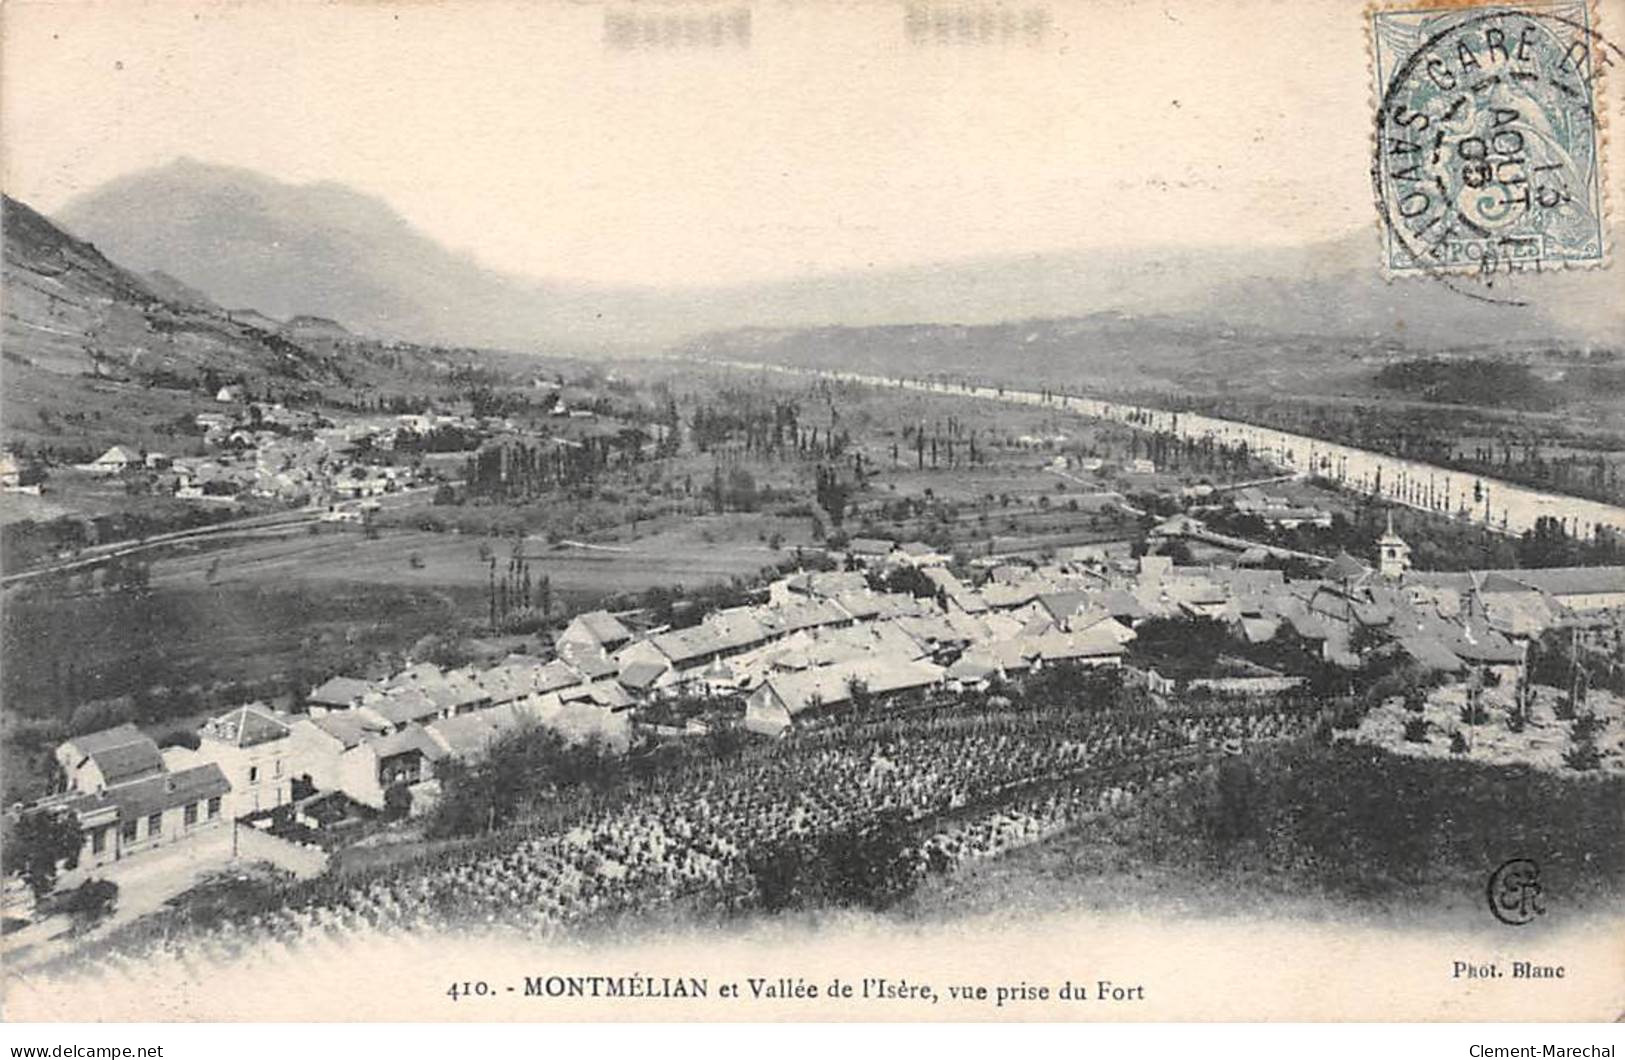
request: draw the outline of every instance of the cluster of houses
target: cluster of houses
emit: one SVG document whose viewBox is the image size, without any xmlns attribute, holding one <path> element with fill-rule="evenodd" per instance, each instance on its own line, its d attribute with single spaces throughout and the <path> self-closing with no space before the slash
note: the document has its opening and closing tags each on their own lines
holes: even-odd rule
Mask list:
<svg viewBox="0 0 1625 1060">
<path fill-rule="evenodd" d="M 484 684 L 422 664 L 379 686 L 337 678 L 317 689 L 308 714 L 290 715 L 255 702 L 206 721 L 198 730 L 198 747 L 159 745 L 131 723 L 77 737 L 57 746 L 64 789 L 22 809 L 72 814 L 81 830 L 82 848 L 76 869 L 81 873 L 136 855 L 160 852 L 204 835 L 228 822 L 250 817 L 269 825 L 269 811 L 339 792 L 373 809 L 384 809 L 387 789 L 399 783 L 410 788 L 432 779 L 435 765 L 450 758 L 475 759 L 501 735 L 527 724 L 551 725 L 577 740 L 594 733 L 624 750 L 629 737 L 629 697 L 617 692 L 605 697 L 603 685 L 560 697 L 513 696 L 497 687 L 505 667 L 484 672 Z"/>
<path fill-rule="evenodd" d="M 286 753 L 287 724 L 273 713 L 257 706 L 244 706 L 212 720 L 200 729 L 198 750 L 178 746 L 160 749 L 151 737 L 129 724 L 73 738 L 58 746 L 54 756 L 63 776 L 63 790 L 37 803 L 34 808 L 72 814 L 79 824 L 83 844 L 76 868 L 84 872 L 130 856 L 185 843 L 234 819 L 289 802 L 291 787 L 291 763 Z"/>
<path fill-rule="evenodd" d="M 135 471 L 152 472 L 156 489 L 183 499 L 231 501 L 246 496 L 293 501 L 300 499 L 330 501 L 369 498 L 396 491 L 416 482 L 412 468 L 372 464 L 345 456 L 347 450 L 322 439 L 300 440 L 269 432 L 259 432 L 248 436 L 240 450 L 224 451 L 201 457 L 177 457 L 115 445 L 79 470 L 112 477 Z"/>
<path fill-rule="evenodd" d="M 1327 661 L 1352 667 L 1374 646 L 1403 653 L 1421 667 L 1451 675 L 1480 670 L 1515 680 L 1531 640 L 1552 627 L 1625 606 L 1625 568 L 1437 573 L 1410 570 L 1407 544 L 1390 529 L 1379 543 L 1375 568 L 1341 554 L 1317 578 L 1289 580 L 1276 570 L 1174 565 L 1167 556 L 1132 557 L 1101 550 L 1050 565 L 992 564 L 970 585 L 927 546 L 861 539 L 851 542 L 847 569 L 796 573 L 772 582 L 762 603 L 719 609 L 686 628 L 639 628 L 634 616 L 595 611 L 578 615 L 555 637 L 553 657 L 512 654 L 493 666 L 449 669 L 421 662 L 383 680 L 333 677 L 307 694 L 304 713 L 288 715 L 254 703 L 204 724 L 197 749 L 158 747 L 131 725 L 68 740 L 57 751 L 68 787 L 46 803 L 76 814 L 85 837 L 82 863 L 91 866 L 182 840 L 226 820 L 259 814 L 318 793 L 340 792 L 361 805 L 383 809 L 397 786 L 418 806 L 431 799 L 441 763 L 477 759 L 506 733 L 540 724 L 575 740 L 595 737 L 621 750 L 630 744 L 633 707 L 677 699 L 743 698 L 745 727 L 770 736 L 862 696 L 887 698 L 941 688 L 956 692 L 1062 663 L 1094 667 L 1122 665 L 1139 625 L 1154 618 L 1203 617 L 1223 623 L 1235 637 L 1260 644 L 1288 632 Z M 915 566 L 930 594 L 877 591 L 866 569 Z"/>
<path fill-rule="evenodd" d="M 1332 513 L 1326 509 L 1295 504 L 1286 496 L 1269 494 L 1257 487 L 1245 487 L 1232 493 L 1228 498 L 1231 506 L 1238 515 L 1259 517 L 1269 528 L 1287 530 L 1308 526 L 1325 529 L 1333 525 Z"/>
<path fill-rule="evenodd" d="M 195 417 L 211 447 L 205 456 L 174 456 L 116 444 L 78 470 L 112 477 L 133 472 L 151 472 L 154 489 L 184 499 L 229 501 L 245 496 L 291 501 L 302 499 L 323 502 L 358 500 L 393 492 L 415 483 L 414 469 L 367 461 L 357 445 L 374 431 L 368 425 L 313 429 L 307 422 L 296 428 L 272 426 L 274 419 L 263 419 L 252 425 L 241 424 L 228 413 L 204 412 Z M 288 412 L 289 417 L 310 417 L 310 413 Z M 276 416 L 280 406 L 271 406 L 266 416 Z"/>
<path fill-rule="evenodd" d="M 369 459 L 369 454 L 390 452 L 439 430 L 454 429 L 473 439 L 524 433 L 513 420 L 458 412 L 431 412 L 354 418 L 336 426 L 312 413 L 278 404 L 247 403 L 239 410 L 197 412 L 192 419 L 208 450 L 204 456 L 173 456 L 118 443 L 78 469 L 95 475 L 116 476 L 134 472 L 150 472 L 156 489 L 184 499 L 228 501 L 245 496 L 325 504 L 335 511 L 347 502 L 362 502 L 418 484 L 420 469 L 387 460 Z M 573 418 L 593 418 L 592 411 L 571 408 L 560 400 L 550 412 Z M 7 482 L 18 477 L 21 470 L 14 459 L 6 467 Z M 234 387 L 222 388 L 219 401 L 238 401 Z"/>
</svg>

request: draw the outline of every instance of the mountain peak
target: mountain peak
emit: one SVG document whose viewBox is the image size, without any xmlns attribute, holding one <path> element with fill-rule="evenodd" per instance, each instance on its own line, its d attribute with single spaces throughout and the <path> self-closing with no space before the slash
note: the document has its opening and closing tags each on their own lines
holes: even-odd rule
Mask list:
<svg viewBox="0 0 1625 1060">
<path fill-rule="evenodd" d="M 446 282 L 464 263 L 415 230 L 386 203 L 338 183 L 292 184 L 246 169 L 183 156 L 158 167 L 127 174 L 72 200 L 59 214 L 65 224 L 129 266 L 144 272 L 162 271 L 184 285 L 202 290 L 217 304 L 253 306 L 274 319 L 302 315 L 354 321 L 364 332 L 395 337 L 435 340 L 448 335 L 434 308 L 437 300 L 468 291 L 469 281 Z"/>
</svg>

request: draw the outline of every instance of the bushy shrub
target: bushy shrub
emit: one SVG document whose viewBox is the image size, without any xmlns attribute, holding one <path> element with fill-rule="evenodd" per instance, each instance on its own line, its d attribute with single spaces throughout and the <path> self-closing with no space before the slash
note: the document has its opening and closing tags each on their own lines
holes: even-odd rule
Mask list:
<svg viewBox="0 0 1625 1060">
<path fill-rule="evenodd" d="M 29 887 L 37 900 L 42 899 L 55 888 L 60 867 L 76 868 L 83 841 L 78 824 L 71 814 L 47 810 L 34 810 L 15 817 L 8 815 L 5 819 L 5 832 L 3 838 L 7 874 L 19 876 Z"/>
<path fill-rule="evenodd" d="M 397 781 L 389 786 L 384 793 L 384 815 L 386 820 L 400 820 L 406 818 L 410 813 L 412 802 L 412 797 L 409 786 L 405 782 Z"/>
<path fill-rule="evenodd" d="M 1464 736 L 1460 731 L 1452 732 L 1450 743 L 1450 749 L 1453 754 L 1465 754 L 1469 748 L 1466 740 Z"/>
<path fill-rule="evenodd" d="M 1332 724 L 1333 729 L 1346 731 L 1358 728 L 1364 719 L 1369 709 L 1368 705 L 1357 699 L 1345 699 L 1337 704 L 1333 715 Z"/>
<path fill-rule="evenodd" d="M 745 860 L 754 884 L 754 898 L 759 907 L 769 912 L 821 905 L 831 905 L 881 910 L 891 906 L 911 892 L 922 874 L 922 860 L 915 851 L 906 820 L 900 815 L 888 815 L 866 823 L 857 823 L 821 837 L 788 836 L 748 852 Z"/>
<path fill-rule="evenodd" d="M 77 930 L 83 931 L 113 912 L 120 891 L 116 883 L 103 879 L 89 879 L 67 894 L 58 907 L 60 911 L 70 916 Z"/>
<path fill-rule="evenodd" d="M 1577 717 L 1570 729 L 1571 745 L 1564 755 L 1564 762 L 1569 768 L 1579 771 L 1590 771 L 1600 768 L 1600 755 L 1596 741 L 1603 724 L 1593 715 L 1586 714 Z"/>
<path fill-rule="evenodd" d="M 1420 717 L 1412 717 L 1406 721 L 1404 728 L 1404 739 L 1409 742 L 1418 743 L 1428 743 L 1428 725 L 1425 719 Z"/>
<path fill-rule="evenodd" d="M 1566 750 L 1563 757 L 1565 765 L 1577 771 L 1589 771 L 1598 769 L 1600 765 L 1600 755 L 1594 743 L 1577 743 Z"/>
<path fill-rule="evenodd" d="M 166 733 L 157 741 L 160 748 L 177 747 L 183 747 L 192 750 L 198 750 L 201 745 L 201 740 L 197 732 L 184 729 L 176 729 Z"/>
<path fill-rule="evenodd" d="M 1577 741 L 1594 741 L 1604 727 L 1604 723 L 1593 714 L 1587 714 L 1577 716 L 1570 729 L 1571 738 Z"/>
<path fill-rule="evenodd" d="M 1245 758 L 1229 758 L 1220 763 L 1216 774 L 1210 826 L 1215 837 L 1225 843 L 1256 837 L 1260 829 L 1258 781 L 1251 765 Z"/>
<path fill-rule="evenodd" d="M 436 766 L 441 793 L 426 829 L 432 838 L 472 835 L 501 828 L 516 820 L 526 805 L 540 801 L 560 789 L 584 787 L 601 788 L 622 777 L 624 764 L 602 741 L 595 738 L 570 745 L 554 730 L 539 728 L 518 731 L 498 741 L 483 758 L 470 764 L 451 760 Z"/>
<path fill-rule="evenodd" d="M 120 697 L 115 699 L 86 702 L 74 708 L 69 720 L 69 729 L 76 734 L 90 733 L 117 726 L 133 719 L 133 709 L 130 697 Z"/>
</svg>

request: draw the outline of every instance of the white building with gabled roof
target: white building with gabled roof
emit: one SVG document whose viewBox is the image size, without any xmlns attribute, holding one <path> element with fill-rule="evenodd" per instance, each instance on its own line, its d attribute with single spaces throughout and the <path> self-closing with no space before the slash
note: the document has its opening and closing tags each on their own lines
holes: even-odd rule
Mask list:
<svg viewBox="0 0 1625 1060">
<path fill-rule="evenodd" d="M 198 760 L 217 764 L 231 785 L 228 813 L 233 819 L 292 802 L 291 783 L 296 772 L 292 757 L 293 743 L 288 722 L 270 708 L 258 703 L 242 706 L 208 721 L 199 729 L 200 745 L 196 753 Z"/>
</svg>

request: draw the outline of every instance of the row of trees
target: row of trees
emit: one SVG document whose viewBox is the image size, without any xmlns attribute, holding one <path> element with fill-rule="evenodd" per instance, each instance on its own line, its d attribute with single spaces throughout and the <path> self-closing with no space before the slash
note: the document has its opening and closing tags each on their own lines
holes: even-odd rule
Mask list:
<svg viewBox="0 0 1625 1060">
<path fill-rule="evenodd" d="M 1495 477 L 1539 488 L 1616 503 L 1625 491 L 1618 461 L 1609 456 L 1620 443 L 1607 435 L 1592 437 L 1566 427 L 1552 428 L 1545 422 L 1532 425 L 1465 410 L 1364 405 L 1338 406 L 1233 397 L 1199 397 L 1164 395 L 1154 399 L 1165 407 L 1195 409 L 1214 416 L 1257 424 L 1469 473 Z M 1464 447 L 1461 439 L 1485 436 L 1491 440 Z"/>
<path fill-rule="evenodd" d="M 481 557 L 488 564 L 488 610 L 490 626 L 493 630 L 528 631 L 545 623 L 552 614 L 554 599 L 550 578 L 545 572 L 533 580 L 530 559 L 522 552 L 522 539 L 516 538 L 510 556 L 499 573 L 499 561 L 487 545 L 481 545 Z"/>
<path fill-rule="evenodd" d="M 1616 530 L 1601 526 L 1590 539 L 1583 540 L 1570 533 L 1556 516 L 1540 516 L 1532 529 L 1525 531 L 1518 540 L 1516 550 L 1518 566 L 1528 568 L 1611 565 L 1625 562 L 1625 549 Z"/>
<path fill-rule="evenodd" d="M 579 441 L 526 442 L 507 440 L 484 447 L 465 462 L 464 477 L 468 495 L 477 498 L 508 501 L 527 501 L 552 492 L 586 485 L 608 469 L 630 465 L 639 459 L 645 436 L 640 431 L 626 430 L 613 435 L 605 434 L 589 436 Z"/>
<path fill-rule="evenodd" d="M 697 452 L 706 452 L 725 446 L 741 448 L 748 454 L 761 456 L 803 452 L 817 444 L 817 427 L 802 428 L 798 403 L 787 400 L 763 401 L 754 393 L 728 388 L 717 393 L 714 399 L 700 402 L 693 411 L 690 421 L 690 437 Z"/>
</svg>

